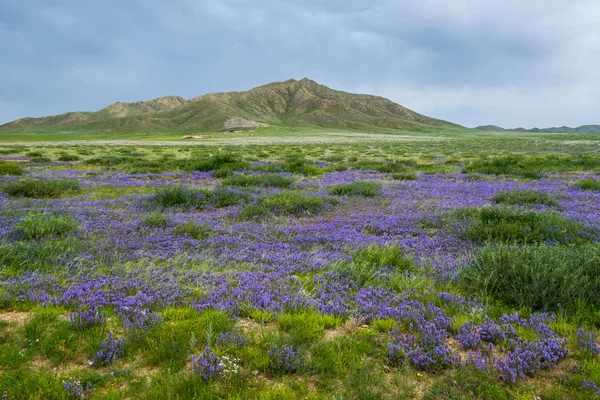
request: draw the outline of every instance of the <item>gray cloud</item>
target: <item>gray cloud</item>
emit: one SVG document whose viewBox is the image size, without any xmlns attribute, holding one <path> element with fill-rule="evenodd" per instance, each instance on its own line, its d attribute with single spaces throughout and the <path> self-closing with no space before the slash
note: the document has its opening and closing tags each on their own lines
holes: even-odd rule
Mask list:
<svg viewBox="0 0 600 400">
<path fill-rule="evenodd" d="M 600 107 L 600 4 L 594 0 L 487 0 L 361 1 L 277 0 L 176 0 L 169 2 L 146 0 L 92 2 L 24 0 L 10 4 L 0 1 L 0 51 L 3 56 L 0 65 L 0 122 L 28 115 L 38 116 L 80 109 L 95 110 L 115 101 L 134 101 L 172 94 L 192 97 L 211 91 L 243 90 L 267 82 L 307 76 L 334 88 L 382 95 L 420 112 L 469 126 L 491 123 L 507 126 L 544 126 L 570 124 L 600 123 L 597 111 Z"/>
</svg>

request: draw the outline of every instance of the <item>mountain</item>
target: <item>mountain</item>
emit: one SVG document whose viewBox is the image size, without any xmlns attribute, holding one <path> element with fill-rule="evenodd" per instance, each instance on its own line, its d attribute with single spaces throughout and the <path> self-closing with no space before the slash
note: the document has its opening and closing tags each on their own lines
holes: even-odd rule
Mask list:
<svg viewBox="0 0 600 400">
<path fill-rule="evenodd" d="M 473 129 L 477 130 L 494 131 L 500 132 L 501 131 L 526 132 L 539 133 L 568 133 L 591 134 L 600 134 L 600 125 L 585 125 L 575 128 L 568 127 L 564 126 L 560 127 L 542 128 L 543 129 L 538 128 L 528 129 L 523 128 L 505 129 L 501 127 L 493 125 L 487 125 L 483 126 L 479 126 Z"/>
<path fill-rule="evenodd" d="M 0 132 L 43 131 L 65 131 L 88 130 L 149 132 L 153 131 L 190 132 L 247 129 L 267 125 L 290 126 L 315 126 L 329 128 L 365 130 L 395 129 L 423 131 L 436 127 L 462 128 L 458 125 L 421 115 L 382 97 L 336 91 L 306 78 L 299 81 L 293 80 L 271 83 L 244 92 L 214 93 L 204 95 L 187 100 L 181 97 L 171 96 L 133 103 L 116 103 L 96 112 L 72 112 L 55 116 L 36 118 L 23 118 L 0 126 Z"/>
</svg>

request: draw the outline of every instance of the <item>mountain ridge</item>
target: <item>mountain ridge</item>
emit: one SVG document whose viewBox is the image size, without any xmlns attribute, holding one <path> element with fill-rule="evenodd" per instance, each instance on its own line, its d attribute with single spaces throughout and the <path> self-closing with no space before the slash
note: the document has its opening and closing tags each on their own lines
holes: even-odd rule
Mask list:
<svg viewBox="0 0 600 400">
<path fill-rule="evenodd" d="M 422 115 L 383 97 L 365 94 L 355 94 L 331 89 L 305 77 L 302 81 L 293 79 L 265 84 L 246 91 L 208 93 L 188 99 L 178 96 L 164 96 L 150 100 L 128 103 L 116 102 L 97 111 L 78 111 L 37 118 L 26 117 L 0 125 L 0 132 L 18 132 L 76 130 L 129 131 L 149 132 L 156 131 L 191 132 L 227 130 L 227 121 L 245 121 L 242 126 L 250 126 L 245 122 L 283 126 L 315 126 L 329 128 L 372 131 L 382 129 L 424 131 L 434 127 L 463 128 L 459 125 Z"/>
<path fill-rule="evenodd" d="M 591 134 L 600 134 L 600 125 L 595 125 L 583 125 L 575 128 L 566 126 L 545 128 L 536 128 L 528 129 L 520 127 L 519 128 L 507 129 L 494 125 L 488 125 L 478 126 L 472 129 L 487 131 L 506 132 L 519 132 L 542 133 L 568 133 Z"/>
</svg>

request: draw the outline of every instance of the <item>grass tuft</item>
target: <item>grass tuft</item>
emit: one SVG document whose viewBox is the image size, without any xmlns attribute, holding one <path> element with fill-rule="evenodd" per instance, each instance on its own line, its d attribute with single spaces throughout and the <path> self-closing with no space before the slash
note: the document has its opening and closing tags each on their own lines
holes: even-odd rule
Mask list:
<svg viewBox="0 0 600 400">
<path fill-rule="evenodd" d="M 5 193 L 14 197 L 41 198 L 56 198 L 66 194 L 72 193 L 78 191 L 80 188 L 80 184 L 78 181 L 69 179 L 33 179 L 7 183 L 0 188 Z"/>
</svg>

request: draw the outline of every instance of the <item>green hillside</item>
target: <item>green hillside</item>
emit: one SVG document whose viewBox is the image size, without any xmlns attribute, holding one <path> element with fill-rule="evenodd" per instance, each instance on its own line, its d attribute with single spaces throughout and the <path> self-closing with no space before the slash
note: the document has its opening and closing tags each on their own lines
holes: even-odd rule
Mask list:
<svg viewBox="0 0 600 400">
<path fill-rule="evenodd" d="M 400 129 L 406 131 L 427 131 L 434 127 L 452 128 L 461 126 L 419 114 L 382 97 L 336 91 L 305 78 L 299 81 L 293 80 L 268 84 L 243 92 L 216 93 L 203 95 L 189 100 L 179 97 L 171 96 L 133 103 L 115 103 L 97 112 L 72 112 L 59 115 L 39 118 L 23 118 L 0 126 L 0 132 L 46 132 L 84 130 L 115 132 L 194 132 L 236 129 L 236 124 L 243 128 L 253 127 L 254 123 L 281 126 L 311 126 L 338 129 L 351 129 L 369 131 L 388 129 Z"/>
</svg>

